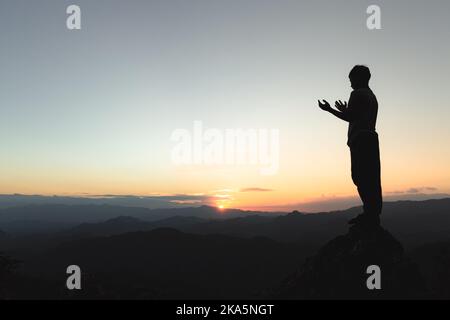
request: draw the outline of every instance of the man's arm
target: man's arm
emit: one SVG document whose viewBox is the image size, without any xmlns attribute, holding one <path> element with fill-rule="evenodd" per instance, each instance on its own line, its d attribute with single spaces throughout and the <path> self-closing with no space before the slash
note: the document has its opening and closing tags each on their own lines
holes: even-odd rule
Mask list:
<svg viewBox="0 0 450 320">
<path fill-rule="evenodd" d="M 330 108 L 329 112 L 338 118 L 344 121 L 349 122 L 352 120 L 347 112 L 343 112 L 336 110 L 332 108 Z"/>
<path fill-rule="evenodd" d="M 319 107 L 323 110 L 329 112 L 341 120 L 349 122 L 351 120 L 349 116 L 348 109 L 343 111 L 344 112 L 337 110 L 333 109 L 330 105 L 326 100 L 321 100 L 324 102 L 323 103 L 319 100 L 318 99 Z"/>
<path fill-rule="evenodd" d="M 358 119 L 362 117 L 365 110 L 367 110 L 366 106 L 368 105 L 367 96 L 359 91 L 352 91 L 347 108 L 347 103 L 342 103 L 340 100 L 335 103 L 336 108 L 343 112 L 345 116 L 350 122 Z"/>
<path fill-rule="evenodd" d="M 350 122 L 355 120 L 361 117 L 364 107 L 366 103 L 364 96 L 354 91 L 351 95 L 349 100 L 348 107 L 346 102 L 338 101 L 335 102 L 335 105 L 338 110 L 333 109 L 330 105 L 325 99 L 322 104 L 319 100 L 319 106 L 321 109 L 329 112 L 338 118 L 344 121 Z"/>
</svg>

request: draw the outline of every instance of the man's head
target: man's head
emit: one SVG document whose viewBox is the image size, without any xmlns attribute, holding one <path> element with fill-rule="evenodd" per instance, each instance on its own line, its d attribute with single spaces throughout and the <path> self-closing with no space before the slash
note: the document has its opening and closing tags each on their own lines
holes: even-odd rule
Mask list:
<svg viewBox="0 0 450 320">
<path fill-rule="evenodd" d="M 366 88 L 369 86 L 369 81 L 371 77 L 371 75 L 370 71 L 368 67 L 363 65 L 357 65 L 352 68 L 352 69 L 349 74 L 350 82 L 351 82 L 351 86 L 353 89 Z"/>
</svg>

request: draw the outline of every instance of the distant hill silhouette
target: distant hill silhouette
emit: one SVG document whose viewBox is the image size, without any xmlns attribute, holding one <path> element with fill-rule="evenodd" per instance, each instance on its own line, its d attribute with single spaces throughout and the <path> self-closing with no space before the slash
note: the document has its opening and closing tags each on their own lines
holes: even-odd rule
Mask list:
<svg viewBox="0 0 450 320">
<path fill-rule="evenodd" d="M 106 206 L 55 206 L 32 206 L 12 208 L 0 211 L 0 228 L 13 236 L 28 234 L 37 234 L 33 236 L 16 238 L 11 245 L 27 247 L 30 240 L 35 248 L 41 243 L 58 243 L 65 238 L 111 235 L 129 232 L 151 230 L 162 227 L 174 228 L 187 233 L 202 234 L 223 234 L 241 237 L 263 236 L 278 241 L 299 243 L 313 249 L 347 231 L 347 221 L 360 212 L 359 207 L 341 211 L 311 214 L 304 214 L 297 212 L 284 215 L 234 209 L 222 211 L 216 208 L 206 206 L 194 208 L 151 210 L 147 209 Z M 408 249 L 429 242 L 444 241 L 450 239 L 450 199 L 439 200 L 387 202 L 384 206 L 382 224 Z"/>
<path fill-rule="evenodd" d="M 71 264 L 79 264 L 89 280 L 86 289 L 79 294 L 97 298 L 150 298 L 154 299 L 177 298 L 255 298 L 266 288 L 274 286 L 288 273 L 292 272 L 304 257 L 297 253 L 297 246 L 289 244 L 281 244 L 266 238 L 241 239 L 222 235 L 195 235 L 182 233 L 173 229 L 164 228 L 146 232 L 138 232 L 109 237 L 91 238 L 64 244 L 29 261 L 25 269 L 25 273 L 52 282 L 60 281 L 66 267 Z"/>
<path fill-rule="evenodd" d="M 127 216 L 123 216 L 111 219 L 104 222 L 96 223 L 84 223 L 69 230 L 64 231 L 63 235 L 69 235 L 73 237 L 82 236 L 86 237 L 89 236 L 107 236 L 139 231 L 147 231 L 164 227 L 184 229 L 188 227 L 205 221 L 205 219 L 190 216 L 186 217 L 181 217 L 177 216 L 163 219 L 157 221 L 151 222 L 144 221 L 139 219 Z"/>
<path fill-rule="evenodd" d="M 140 208 L 131 208 L 102 205 L 83 205 L 79 206 L 57 205 L 31 205 L 20 207 L 13 207 L 0 210 L 0 224 L 4 230 L 10 233 L 20 233 L 53 232 L 82 223 L 89 222 L 98 222 L 124 215 L 139 216 L 144 216 L 148 214 L 148 209 Z M 161 216 L 155 216 L 158 220 Z"/>
<path fill-rule="evenodd" d="M 285 215 L 281 215 L 271 218 L 251 216 L 219 221 L 209 221 L 191 226 L 182 231 L 205 234 L 212 233 L 219 233 L 245 237 L 258 235 L 265 236 L 280 241 L 284 241 L 304 243 L 312 243 L 321 245 L 339 235 L 347 232 L 348 228 L 347 221 L 360 212 L 360 208 L 356 207 L 347 210 L 324 213 L 309 214 L 293 213 Z M 394 235 L 407 249 L 429 242 L 443 241 L 450 238 L 450 199 L 440 199 L 438 200 L 389 202 L 384 204 L 382 220 L 382 225 Z"/>
<path fill-rule="evenodd" d="M 358 206 L 347 210 L 312 214 L 292 213 L 271 218 L 255 216 L 247 216 L 219 221 L 212 220 L 186 227 L 182 231 L 201 234 L 218 233 L 245 237 L 261 235 L 280 241 L 307 243 L 321 245 L 339 235 L 347 232 L 348 227 L 347 222 L 362 210 Z M 437 200 L 385 202 L 383 210 L 382 225 L 387 229 L 408 249 L 427 242 L 433 242 L 446 240 L 450 238 L 450 199 L 441 199 Z"/>
<path fill-rule="evenodd" d="M 147 221 L 155 221 L 175 216 L 186 217 L 195 217 L 205 219 L 218 219 L 218 220 L 255 214 L 266 216 L 274 216 L 286 213 L 274 212 L 269 212 L 249 211 L 237 209 L 227 209 L 226 213 L 218 208 L 209 206 L 168 209 L 150 209 L 135 207 L 126 207 L 106 205 L 60 205 L 56 204 L 46 205 L 31 205 L 5 208 L 0 210 L 0 226 L 6 231 L 12 233 L 35 233 L 54 232 L 66 228 L 70 228 L 83 223 L 96 223 L 101 222 L 121 216 L 127 216 Z"/>
</svg>

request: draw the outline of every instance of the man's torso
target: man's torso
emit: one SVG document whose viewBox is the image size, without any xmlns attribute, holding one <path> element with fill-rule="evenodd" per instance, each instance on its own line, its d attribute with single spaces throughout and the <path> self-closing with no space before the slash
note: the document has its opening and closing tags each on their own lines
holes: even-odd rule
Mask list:
<svg viewBox="0 0 450 320">
<path fill-rule="evenodd" d="M 350 97 L 348 105 L 349 110 L 351 110 L 355 112 L 357 116 L 353 120 L 349 122 L 348 133 L 348 139 L 347 143 L 350 147 L 362 132 L 371 132 L 376 133 L 376 124 L 378 108 L 378 103 L 376 97 L 373 93 L 370 88 L 361 88 L 353 91 Z"/>
</svg>

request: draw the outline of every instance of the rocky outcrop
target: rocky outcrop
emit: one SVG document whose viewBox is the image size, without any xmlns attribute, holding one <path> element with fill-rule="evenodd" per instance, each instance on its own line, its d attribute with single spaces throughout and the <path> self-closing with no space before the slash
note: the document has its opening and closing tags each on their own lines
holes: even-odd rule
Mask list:
<svg viewBox="0 0 450 320">
<path fill-rule="evenodd" d="M 354 225 L 347 234 L 335 238 L 320 249 L 316 255 L 310 258 L 293 274 L 289 277 L 275 291 L 272 297 L 280 299 L 394 299 L 425 298 L 425 287 L 423 279 L 415 264 L 406 257 L 402 246 L 390 233 L 381 227 L 365 229 Z M 367 273 L 367 268 L 372 265 L 379 266 L 380 270 L 381 289 L 368 289 L 367 281 L 373 272 Z"/>
</svg>

